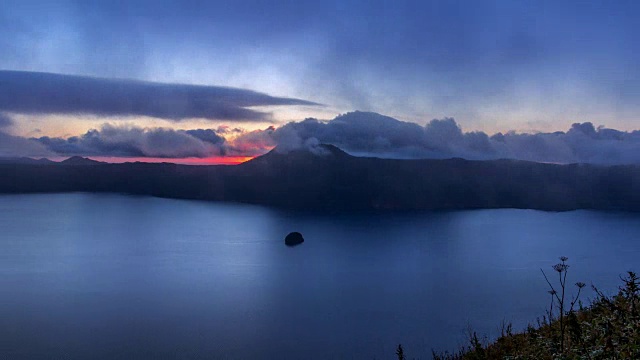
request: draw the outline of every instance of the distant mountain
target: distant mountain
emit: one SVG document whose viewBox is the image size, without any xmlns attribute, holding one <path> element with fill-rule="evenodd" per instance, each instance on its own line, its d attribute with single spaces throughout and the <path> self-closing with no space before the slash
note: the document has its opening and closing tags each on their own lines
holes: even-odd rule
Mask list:
<svg viewBox="0 0 640 360">
<path fill-rule="evenodd" d="M 67 165 L 93 165 L 104 164 L 106 163 L 78 156 L 74 156 L 60 162 L 60 164 Z"/>
<path fill-rule="evenodd" d="M 0 157 L 0 164 L 11 164 L 34 165 L 92 165 L 104 164 L 106 163 L 78 156 L 74 156 L 59 162 L 52 161 L 45 158 L 35 159 L 27 157 Z"/>
<path fill-rule="evenodd" d="M 57 163 L 50 160 L 45 158 L 35 159 L 27 157 L 0 157 L 0 164 L 30 164 L 34 165 L 39 164 L 55 164 Z"/>
<path fill-rule="evenodd" d="M 94 192 L 113 192 L 163 197 L 252 203 L 287 208 L 334 211 L 506 208 L 524 208 L 549 210 L 596 209 L 640 211 L 640 166 L 601 166 L 577 164 L 560 165 L 511 160 L 473 161 L 458 159 L 436 160 L 403 160 L 354 157 L 331 145 L 319 145 L 308 149 L 287 151 L 279 147 L 262 156 L 237 166 L 195 166 L 135 163 L 115 164 L 97 163 L 87 159 L 75 159 L 73 163 L 89 163 L 95 166 L 33 166 L 1 164 L 0 193 L 63 192 L 77 191 Z"/>
<path fill-rule="evenodd" d="M 281 149 L 277 147 L 263 155 L 238 165 L 245 170 L 270 172 L 279 168 L 289 166 L 304 166 L 310 164 L 323 163 L 327 161 L 336 161 L 341 160 L 345 161 L 352 156 L 335 146 L 326 144 L 321 144 L 312 148 L 288 150 Z"/>
</svg>

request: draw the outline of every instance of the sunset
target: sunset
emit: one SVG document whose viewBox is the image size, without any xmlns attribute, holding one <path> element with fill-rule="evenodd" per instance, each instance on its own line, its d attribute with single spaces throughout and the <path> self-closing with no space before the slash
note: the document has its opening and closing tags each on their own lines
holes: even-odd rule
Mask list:
<svg viewBox="0 0 640 360">
<path fill-rule="evenodd" d="M 123 6 L 99 2 L 74 2 L 7 1 L 2 4 L 2 33 L 0 37 L 0 109 L 2 137 L 14 144 L 0 147 L 0 156 L 100 156 L 188 158 L 220 156 L 220 146 L 272 126 L 276 129 L 311 118 L 327 121 L 356 110 L 381 114 L 423 127 L 433 120 L 453 119 L 464 132 L 481 132 L 489 137 L 506 133 L 529 134 L 567 132 L 576 123 L 614 131 L 626 139 L 611 146 L 614 152 L 633 152 L 632 161 L 638 163 L 637 74 L 634 34 L 638 24 L 626 15 L 638 11 L 632 3 L 520 2 L 430 2 L 372 3 L 361 1 L 287 4 L 253 1 L 230 4 L 222 2 L 164 2 L 132 1 Z M 108 150 L 62 146 L 91 134 L 100 135 Z M 269 146 L 259 145 L 226 153 L 221 156 L 254 156 L 267 152 L 279 139 L 267 139 Z M 165 138 L 145 144 L 133 143 L 136 130 L 156 135 L 163 130 Z M 205 130 L 214 133 L 206 139 L 179 131 Z M 353 138 L 383 129 L 365 125 Z M 117 140 L 102 131 L 106 125 L 119 135 Z M 607 138 L 588 147 L 609 146 Z M 561 159 L 565 149 L 548 149 Z"/>
<path fill-rule="evenodd" d="M 632 1 L 522 0 L 345 0 L 339 1 L 177 0 L 3 0 L 0 5 L 0 360 L 212 359 L 251 360 L 399 359 L 468 360 L 640 359 L 640 241 L 640 20 L 640 3 Z"/>
</svg>

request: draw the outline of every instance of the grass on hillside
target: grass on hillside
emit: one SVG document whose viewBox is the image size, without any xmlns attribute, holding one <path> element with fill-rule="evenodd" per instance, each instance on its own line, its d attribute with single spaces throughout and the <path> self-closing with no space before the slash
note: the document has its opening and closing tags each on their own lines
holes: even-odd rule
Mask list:
<svg viewBox="0 0 640 360">
<path fill-rule="evenodd" d="M 579 300 L 580 290 L 584 287 L 584 283 L 575 283 L 578 290 L 576 296 L 568 298 L 567 279 L 567 257 L 560 257 L 561 262 L 553 266 L 559 284 L 554 287 L 543 270 L 544 276 L 550 287 L 550 306 L 546 316 L 539 320 L 537 325 L 529 325 L 527 329 L 521 333 L 513 333 L 510 325 L 503 326 L 501 336 L 493 343 L 486 345 L 479 339 L 476 333 L 471 332 L 469 338 L 469 346 L 454 353 L 433 353 L 433 360 L 482 360 L 486 359 L 515 360 L 563 360 L 640 359 L 640 280 L 634 272 L 629 271 L 625 277 L 621 277 L 622 285 L 615 296 L 607 296 L 593 286 L 597 298 L 585 307 Z M 399 346 L 396 356 L 400 360 L 408 359 L 404 354 L 404 350 Z"/>
</svg>

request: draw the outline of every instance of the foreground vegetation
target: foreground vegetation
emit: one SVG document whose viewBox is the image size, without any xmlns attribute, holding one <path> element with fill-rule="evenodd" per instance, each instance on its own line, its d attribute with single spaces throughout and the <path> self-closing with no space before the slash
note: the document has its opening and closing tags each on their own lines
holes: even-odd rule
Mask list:
<svg viewBox="0 0 640 360">
<path fill-rule="evenodd" d="M 510 325 L 503 326 L 501 336 L 492 344 L 484 344 L 473 331 L 469 335 L 469 346 L 454 353 L 433 353 L 433 360 L 472 360 L 493 359 L 510 360 L 523 359 L 558 360 L 589 359 L 640 359 L 640 280 L 636 274 L 630 271 L 621 279 L 622 283 L 617 294 L 609 297 L 593 286 L 597 297 L 588 305 L 583 305 L 579 299 L 581 289 L 586 285 L 582 283 L 576 283 L 576 295 L 569 298 L 567 282 L 568 265 L 566 257 L 561 257 L 561 262 L 553 267 L 558 283 L 554 287 L 545 273 L 543 274 L 550 287 L 550 307 L 546 315 L 535 325 L 529 325 L 527 329 L 521 333 L 513 333 Z M 404 355 L 404 350 L 399 345 L 399 350 L 396 354 L 399 360 L 409 359 Z"/>
</svg>

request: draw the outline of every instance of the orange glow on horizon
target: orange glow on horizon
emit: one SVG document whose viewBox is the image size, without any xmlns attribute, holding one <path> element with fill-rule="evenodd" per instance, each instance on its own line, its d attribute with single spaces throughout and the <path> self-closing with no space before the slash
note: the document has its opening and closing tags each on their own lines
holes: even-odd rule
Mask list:
<svg viewBox="0 0 640 360">
<path fill-rule="evenodd" d="M 110 163 L 123 163 L 132 162 L 155 163 L 172 163 L 186 165 L 236 165 L 253 159 L 256 156 L 221 156 L 205 158 L 164 158 L 142 157 L 105 157 L 91 156 L 90 159 Z"/>
</svg>

